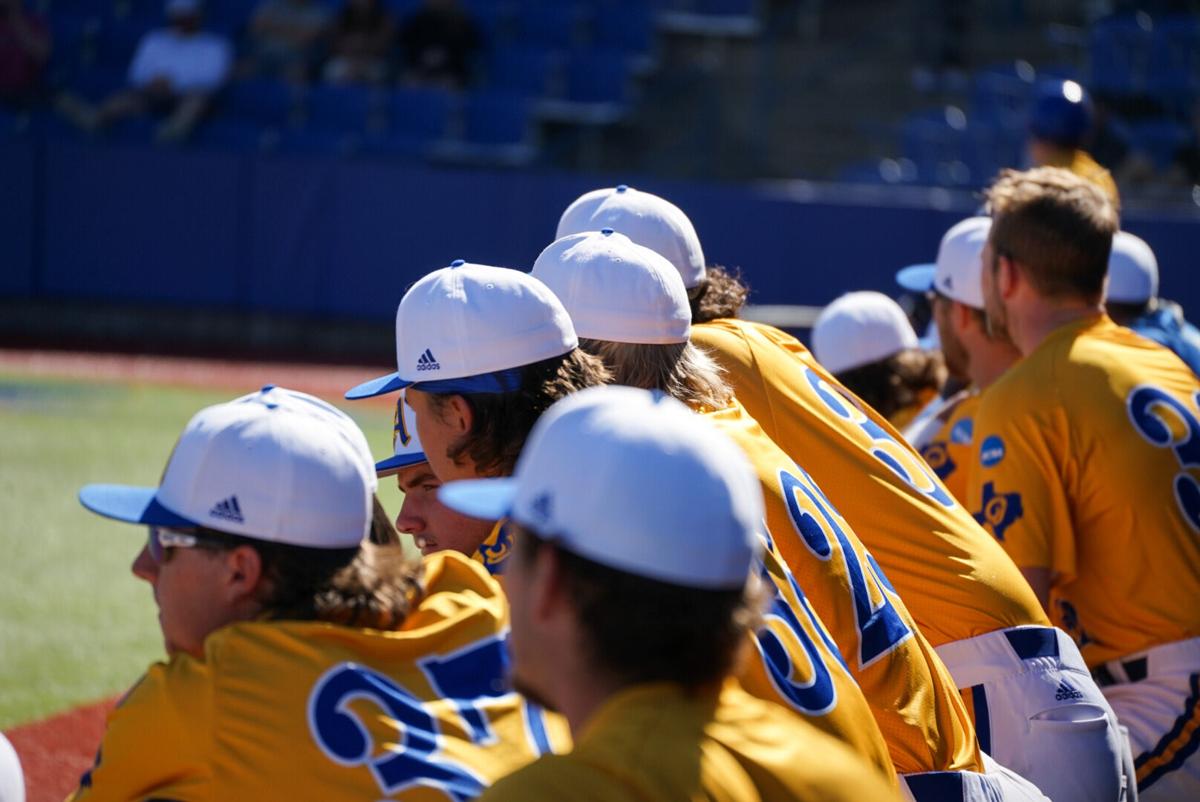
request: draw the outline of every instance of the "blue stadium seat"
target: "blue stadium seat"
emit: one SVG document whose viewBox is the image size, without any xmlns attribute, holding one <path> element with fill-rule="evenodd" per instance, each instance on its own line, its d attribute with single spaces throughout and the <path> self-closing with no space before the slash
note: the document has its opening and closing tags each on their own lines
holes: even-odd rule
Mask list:
<svg viewBox="0 0 1200 802">
<path fill-rule="evenodd" d="M 244 34 L 257 4 L 246 0 L 207 0 L 205 7 L 205 17 L 204 28 L 223 34 L 236 40 Z"/>
<path fill-rule="evenodd" d="M 917 181 L 917 172 L 915 164 L 906 158 L 899 159 L 875 159 L 849 164 L 839 170 L 837 176 L 838 180 L 845 183 L 872 185 L 899 185 L 912 184 Z"/>
<path fill-rule="evenodd" d="M 1026 125 L 1036 74 L 1029 64 L 1022 62 L 1018 64 L 1000 66 L 979 71 L 974 77 L 971 104 L 972 118 L 1008 128 L 1022 127 Z"/>
<path fill-rule="evenodd" d="M 535 160 L 538 151 L 534 139 L 530 113 L 530 100 L 519 94 L 484 90 L 470 94 L 464 99 L 462 137 L 440 143 L 431 150 L 430 155 L 433 159 L 468 164 L 481 164 L 503 166 L 525 166 Z"/>
<path fill-rule="evenodd" d="M 393 91 L 388 103 L 389 125 L 388 129 L 394 137 L 406 137 L 423 142 L 433 142 L 445 136 L 449 125 L 453 103 L 452 95 L 445 90 L 407 88 Z"/>
<path fill-rule="evenodd" d="M 54 0 L 51 10 L 53 15 L 57 15 L 65 13 L 79 15 L 89 15 L 101 17 L 112 11 L 113 7 L 113 0 Z"/>
<path fill-rule="evenodd" d="M 536 0 L 526 0 L 517 9 L 516 41 L 526 45 L 536 45 L 548 48 L 568 49 L 577 43 L 582 19 L 582 11 L 580 6 L 569 0 L 561 0 L 552 3 L 540 2 Z"/>
<path fill-rule="evenodd" d="M 335 131 L 364 131 L 372 125 L 379 104 L 376 99 L 376 91 L 368 87 L 354 86 L 317 85 L 309 89 L 305 98 L 306 124 L 313 128 Z"/>
<path fill-rule="evenodd" d="M 220 98 L 221 108 L 228 117 L 264 125 L 282 126 L 292 120 L 298 104 L 296 92 L 292 87 L 279 80 L 269 79 L 249 79 L 234 82 L 225 87 Z"/>
<path fill-rule="evenodd" d="M 758 0 L 658 0 L 658 22 L 666 30 L 682 33 L 718 37 L 726 36 L 747 37 L 756 36 L 760 29 Z"/>
<path fill-rule="evenodd" d="M 1090 46 L 1090 77 L 1089 87 L 1093 92 L 1117 96 L 1130 96 L 1139 94 L 1145 89 L 1153 40 L 1152 28 L 1148 16 L 1141 14 L 1115 16 L 1100 21 L 1092 28 Z"/>
<path fill-rule="evenodd" d="M 654 63 L 657 46 L 657 33 L 653 11 L 649 4 L 636 0 L 617 0 L 596 4 L 591 26 L 593 45 L 600 48 L 623 52 L 635 61 L 639 69 L 646 69 Z"/>
<path fill-rule="evenodd" d="M 489 145 L 511 145 L 524 144 L 530 142 L 530 108 L 527 99 L 517 94 L 498 92 L 482 91 L 472 93 L 465 98 L 463 112 L 463 139 L 469 143 Z"/>
<path fill-rule="evenodd" d="M 487 83 L 490 88 L 518 93 L 530 97 L 541 97 L 554 92 L 556 77 L 560 67 L 561 56 L 557 51 L 536 47 L 515 46 L 494 49 L 490 56 L 487 72 Z"/>
<path fill-rule="evenodd" d="M 79 71 L 72 79 L 69 88 L 71 92 L 93 102 L 102 100 L 128 86 L 126 69 L 107 65 L 95 65 L 87 69 Z"/>
<path fill-rule="evenodd" d="M 626 55 L 619 51 L 595 49 L 575 52 L 569 55 L 566 70 L 566 100 L 578 103 L 626 104 L 629 100 L 630 86 L 629 67 Z"/>
<path fill-rule="evenodd" d="M 1191 16 L 1166 18 L 1156 23 L 1153 35 L 1153 43 L 1148 66 L 1147 88 L 1153 94 L 1161 98 L 1167 107 L 1181 115 L 1189 112 L 1191 103 L 1200 92 L 1200 22 Z"/>
<path fill-rule="evenodd" d="M 494 46 L 498 43 L 511 38 L 511 33 L 513 8 L 508 0 L 460 0 L 460 4 L 469 15 L 479 29 L 489 45 Z"/>
<path fill-rule="evenodd" d="M 967 127 L 967 119 L 962 110 L 952 106 L 947 106 L 914 113 L 901 124 L 902 154 L 916 165 L 920 183 L 944 184 L 943 175 L 951 165 L 962 164 Z"/>
<path fill-rule="evenodd" d="M 277 129 L 267 129 L 250 120 L 218 117 L 204 122 L 194 133 L 191 142 L 198 147 L 238 153 L 255 153 L 271 149 L 277 141 L 279 134 Z"/>
<path fill-rule="evenodd" d="M 103 23 L 98 43 L 97 62 L 116 67 L 128 68 L 139 44 L 145 35 L 152 30 L 161 27 L 161 21 L 153 18 L 128 16 L 118 19 L 110 19 Z"/>
<path fill-rule="evenodd" d="M 1170 119 L 1160 119 L 1129 123 L 1128 128 L 1131 149 L 1147 156 L 1157 169 L 1162 170 L 1167 168 L 1172 164 L 1175 154 L 1179 149 L 1193 140 L 1194 135 L 1191 129 Z"/>
</svg>

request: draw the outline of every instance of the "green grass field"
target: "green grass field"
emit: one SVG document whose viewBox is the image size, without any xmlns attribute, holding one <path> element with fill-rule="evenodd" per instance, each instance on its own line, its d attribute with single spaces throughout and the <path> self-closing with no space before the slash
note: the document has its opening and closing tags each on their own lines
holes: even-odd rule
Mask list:
<svg viewBox="0 0 1200 802">
<path fill-rule="evenodd" d="M 164 656 L 150 587 L 132 576 L 128 568 L 145 539 L 145 528 L 105 520 L 84 510 L 75 498 L 79 487 L 92 481 L 155 485 L 175 439 L 195 410 L 237 395 L 158 386 L 37 379 L 0 373 L 0 575 L 0 730 L 121 691 L 134 682 L 149 663 Z M 390 452 L 391 416 L 382 409 L 344 406 L 362 426 L 378 458 Z M 400 497 L 392 481 L 381 482 L 381 500 L 391 513 L 398 509 Z"/>
</svg>

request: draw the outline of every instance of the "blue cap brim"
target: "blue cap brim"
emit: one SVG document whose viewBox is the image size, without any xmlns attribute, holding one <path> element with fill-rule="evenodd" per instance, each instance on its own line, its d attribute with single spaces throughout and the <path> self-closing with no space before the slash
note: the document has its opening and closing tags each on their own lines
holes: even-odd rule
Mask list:
<svg viewBox="0 0 1200 802">
<path fill-rule="evenodd" d="M 400 390 L 409 386 L 412 382 L 402 380 L 397 372 L 393 373 L 364 382 L 345 392 L 344 398 L 348 400 L 355 400 L 373 397 Z"/>
<path fill-rule="evenodd" d="M 448 507 L 468 516 L 485 520 L 498 520 L 510 515 L 517 490 L 517 480 L 511 477 L 505 478 L 466 480 L 449 482 L 441 487 L 438 492 L 438 499 Z"/>
<path fill-rule="evenodd" d="M 936 269 L 936 264 L 929 263 L 914 265 L 903 268 L 896 273 L 896 281 L 901 287 L 914 292 L 927 292 L 933 289 Z"/>
<path fill-rule="evenodd" d="M 133 523 L 174 527 L 197 527 L 197 523 L 178 515 L 161 505 L 156 498 L 157 488 L 133 487 L 124 485 L 94 484 L 86 486 L 79 491 L 79 500 L 84 507 L 93 512 L 112 519 Z"/>
<path fill-rule="evenodd" d="M 414 465 L 427 462 L 427 457 L 422 451 L 409 454 L 397 455 L 378 462 L 375 465 L 376 475 L 381 477 L 390 475 L 397 472 L 402 469 Z"/>
</svg>

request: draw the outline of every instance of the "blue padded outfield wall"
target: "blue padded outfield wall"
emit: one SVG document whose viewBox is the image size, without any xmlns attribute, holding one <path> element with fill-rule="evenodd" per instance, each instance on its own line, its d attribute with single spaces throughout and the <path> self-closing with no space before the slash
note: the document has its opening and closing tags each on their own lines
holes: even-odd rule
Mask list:
<svg viewBox="0 0 1200 802">
<path fill-rule="evenodd" d="M 420 276 L 457 258 L 529 270 L 540 249 L 551 241 L 560 211 L 581 192 L 629 177 L 438 168 L 405 164 L 133 148 L 83 143 L 14 141 L 0 145 L 1 297 L 93 299 L 125 303 L 151 302 L 336 318 L 389 320 L 406 287 Z M 694 220 L 709 262 L 741 267 L 759 304 L 824 304 L 846 290 L 874 288 L 894 294 L 893 273 L 908 263 L 933 260 L 942 232 L 971 211 L 969 195 L 951 201 L 951 209 L 797 199 L 767 188 L 629 179 L 631 184 L 672 198 Z M 1193 277 L 1193 261 L 1200 252 L 1200 224 L 1195 209 L 1183 208 L 1178 214 L 1126 215 L 1125 227 L 1148 240 L 1159 256 L 1163 295 L 1179 301 L 1200 317 L 1200 282 Z"/>
</svg>

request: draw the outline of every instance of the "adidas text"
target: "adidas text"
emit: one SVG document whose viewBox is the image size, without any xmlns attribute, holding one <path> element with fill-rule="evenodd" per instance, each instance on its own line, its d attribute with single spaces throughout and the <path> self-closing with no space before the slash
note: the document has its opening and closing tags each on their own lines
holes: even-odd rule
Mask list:
<svg viewBox="0 0 1200 802">
<path fill-rule="evenodd" d="M 441 365 L 437 362 L 430 349 L 426 349 L 417 360 L 417 365 L 416 369 L 420 371 L 439 370 Z"/>
<path fill-rule="evenodd" d="M 209 515 L 215 517 L 244 524 L 244 519 L 236 496 L 232 496 L 219 502 L 209 511 Z"/>
<path fill-rule="evenodd" d="M 1083 694 L 1079 691 L 1062 682 L 1059 686 L 1054 697 L 1058 701 L 1064 701 L 1074 699 L 1079 699 L 1083 698 Z"/>
</svg>

